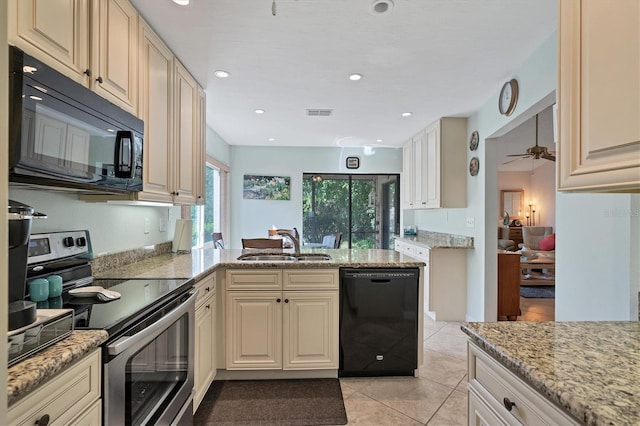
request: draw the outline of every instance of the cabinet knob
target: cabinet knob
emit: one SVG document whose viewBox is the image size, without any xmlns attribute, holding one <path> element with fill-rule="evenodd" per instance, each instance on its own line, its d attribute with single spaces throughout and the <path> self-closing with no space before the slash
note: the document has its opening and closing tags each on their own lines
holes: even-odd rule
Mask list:
<svg viewBox="0 0 640 426">
<path fill-rule="evenodd" d="M 509 401 L 511 400 L 507 397 L 506 396 L 503 400 L 503 403 L 505 407 L 508 411 L 511 411 L 513 407 L 517 406 L 516 405 L 515 402 Z"/>
<path fill-rule="evenodd" d="M 278 297 L 276 300 L 277 303 L 280 303 L 281 301 L 280 297 L 279 299 Z"/>
<path fill-rule="evenodd" d="M 210 290 L 210 287 L 206 287 L 205 290 L 207 292 L 211 291 Z"/>
<path fill-rule="evenodd" d="M 289 303 L 289 299 L 285 299 L 284 301 L 285 303 Z"/>
<path fill-rule="evenodd" d="M 103 82 L 103 80 L 101 76 L 100 76 L 95 80 L 99 83 L 102 84 Z"/>
<path fill-rule="evenodd" d="M 89 69 L 84 69 L 86 70 L 82 73 L 84 74 L 90 77 L 91 77 L 91 70 Z"/>
<path fill-rule="evenodd" d="M 211 309 L 211 305 L 209 304 L 206 305 L 206 310 L 210 310 Z"/>
<path fill-rule="evenodd" d="M 35 425 L 36 424 L 40 426 L 46 426 L 48 425 L 50 420 L 50 416 L 47 414 L 45 414 L 39 419 L 35 421 Z"/>
</svg>

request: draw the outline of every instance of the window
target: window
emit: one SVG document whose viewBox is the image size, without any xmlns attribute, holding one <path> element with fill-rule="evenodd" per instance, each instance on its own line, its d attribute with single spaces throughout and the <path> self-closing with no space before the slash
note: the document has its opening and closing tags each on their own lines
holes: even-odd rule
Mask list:
<svg viewBox="0 0 640 426">
<path fill-rule="evenodd" d="M 224 229 L 225 215 L 224 215 L 226 203 L 225 196 L 225 192 L 228 168 L 212 158 L 208 157 L 205 169 L 205 205 L 191 206 L 190 211 L 190 217 L 193 223 L 192 238 L 192 248 L 212 247 L 213 243 L 212 236 L 213 232 L 220 232 Z"/>
</svg>

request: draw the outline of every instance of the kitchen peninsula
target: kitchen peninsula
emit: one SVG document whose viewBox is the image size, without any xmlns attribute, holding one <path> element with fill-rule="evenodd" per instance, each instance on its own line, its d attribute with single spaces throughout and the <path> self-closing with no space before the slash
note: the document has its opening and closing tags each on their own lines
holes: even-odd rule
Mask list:
<svg viewBox="0 0 640 426">
<path fill-rule="evenodd" d="M 490 424 L 506 423 L 541 424 L 584 424 L 593 425 L 616 424 L 640 424 L 640 322 L 492 322 L 488 323 L 464 323 L 461 328 L 469 337 L 469 424 L 475 424 L 475 419 L 482 418 Z"/>
</svg>

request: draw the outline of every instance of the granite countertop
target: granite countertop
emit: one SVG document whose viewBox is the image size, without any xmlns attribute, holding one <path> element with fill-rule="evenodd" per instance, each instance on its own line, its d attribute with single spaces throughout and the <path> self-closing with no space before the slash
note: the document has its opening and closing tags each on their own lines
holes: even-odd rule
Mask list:
<svg viewBox="0 0 640 426">
<path fill-rule="evenodd" d="M 417 235 L 407 235 L 395 238 L 400 241 L 404 241 L 430 249 L 474 249 L 474 238 L 472 237 L 419 230 Z"/>
<path fill-rule="evenodd" d="M 219 268 L 313 268 L 364 267 L 425 267 L 425 263 L 409 256 L 390 250 L 364 249 L 310 249 L 302 247 L 301 253 L 328 253 L 333 259 L 329 261 L 298 261 L 294 262 L 270 261 L 250 261 L 236 260 L 240 255 L 255 252 L 265 253 L 292 254 L 294 250 L 288 249 L 275 251 L 271 250 L 209 249 L 195 249 L 189 254 L 165 254 L 157 256 L 119 268 L 107 268 L 103 271 L 94 275 L 98 278 L 181 278 L 198 280 L 208 274 Z"/>
<path fill-rule="evenodd" d="M 105 342 L 108 337 L 108 332 L 101 330 L 91 330 L 87 331 L 73 331 L 70 336 L 34 355 L 10 367 L 7 373 L 7 405 L 10 406 L 62 371 L 69 367 Z"/>
<path fill-rule="evenodd" d="M 640 424 L 640 322 L 488 322 L 484 323 L 464 323 L 461 328 L 479 346 L 547 398 L 562 408 L 581 422 L 591 425 L 616 424 Z"/>
</svg>

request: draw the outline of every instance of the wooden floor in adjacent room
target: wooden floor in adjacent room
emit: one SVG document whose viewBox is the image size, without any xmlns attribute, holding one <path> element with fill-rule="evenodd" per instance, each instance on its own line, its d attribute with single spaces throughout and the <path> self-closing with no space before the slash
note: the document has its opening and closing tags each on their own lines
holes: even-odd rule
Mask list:
<svg viewBox="0 0 640 426">
<path fill-rule="evenodd" d="M 555 299 L 549 298 L 528 298 L 520 297 L 520 305 L 521 315 L 517 317 L 517 321 L 535 321 L 533 322 L 551 321 L 555 321 Z"/>
</svg>

